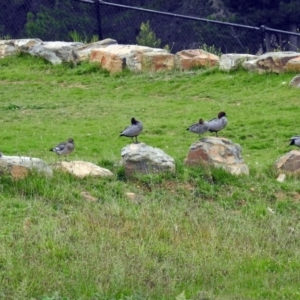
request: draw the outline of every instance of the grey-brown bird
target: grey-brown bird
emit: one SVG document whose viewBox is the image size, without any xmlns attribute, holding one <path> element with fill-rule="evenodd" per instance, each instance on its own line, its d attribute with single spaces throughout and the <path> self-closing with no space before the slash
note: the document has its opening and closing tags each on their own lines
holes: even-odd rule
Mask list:
<svg viewBox="0 0 300 300">
<path fill-rule="evenodd" d="M 218 135 L 218 131 L 219 131 L 225 128 L 228 122 L 227 117 L 225 112 L 222 111 L 218 113 L 218 117 L 210 120 L 210 121 L 207 122 L 208 126 L 210 132 L 215 132 L 217 137 Z"/>
<path fill-rule="evenodd" d="M 50 151 L 54 152 L 58 155 L 60 156 L 64 156 L 68 155 L 74 151 L 75 146 L 73 138 L 70 138 L 66 141 L 68 142 L 62 142 L 57 145 L 53 148 L 50 149 Z"/>
<path fill-rule="evenodd" d="M 209 130 L 209 128 L 207 122 L 205 121 L 201 118 L 200 118 L 198 123 L 196 123 L 187 128 L 187 130 L 194 133 L 199 134 L 199 137 L 202 133 L 203 134 Z"/>
<path fill-rule="evenodd" d="M 137 136 L 141 133 L 143 129 L 143 123 L 137 120 L 133 117 L 131 119 L 131 125 L 130 125 L 123 130 L 120 135 L 120 136 L 131 137 L 132 139 L 133 144 L 134 142 L 134 136 L 136 140 L 135 144 L 136 143 L 138 143 L 138 141 Z"/>
<path fill-rule="evenodd" d="M 290 138 L 290 145 L 294 145 L 300 147 L 300 136 L 294 136 Z"/>
</svg>

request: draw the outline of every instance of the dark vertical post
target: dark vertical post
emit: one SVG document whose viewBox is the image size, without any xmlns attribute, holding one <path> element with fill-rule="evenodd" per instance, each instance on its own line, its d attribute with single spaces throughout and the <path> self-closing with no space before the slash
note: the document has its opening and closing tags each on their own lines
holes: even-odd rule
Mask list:
<svg viewBox="0 0 300 300">
<path fill-rule="evenodd" d="M 95 7 L 97 22 L 97 27 L 98 39 L 101 40 L 103 39 L 102 30 L 101 17 L 101 13 L 100 4 L 99 0 L 95 0 Z"/>
<path fill-rule="evenodd" d="M 263 53 L 266 53 L 267 52 L 266 41 L 266 32 L 265 27 L 266 26 L 262 25 L 260 27 L 261 32 L 262 44 Z"/>
</svg>

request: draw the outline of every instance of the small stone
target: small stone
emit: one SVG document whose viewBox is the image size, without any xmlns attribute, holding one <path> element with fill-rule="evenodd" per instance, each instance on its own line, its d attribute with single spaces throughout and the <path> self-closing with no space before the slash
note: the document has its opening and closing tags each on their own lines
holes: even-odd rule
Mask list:
<svg viewBox="0 0 300 300">
<path fill-rule="evenodd" d="M 32 223 L 30 218 L 25 218 L 24 222 L 23 223 L 23 229 L 26 234 L 27 234 L 30 229 L 32 225 Z"/>
<path fill-rule="evenodd" d="M 284 182 L 286 177 L 286 175 L 284 174 L 280 174 L 277 178 L 276 180 L 279 182 Z"/>
<path fill-rule="evenodd" d="M 128 192 L 124 194 L 129 198 L 127 199 L 129 199 L 133 201 L 136 199 L 136 194 L 131 192 Z"/>
<path fill-rule="evenodd" d="M 272 208 L 268 207 L 267 206 L 267 211 L 271 214 L 275 214 L 275 212 Z"/>
<path fill-rule="evenodd" d="M 95 202 L 99 199 L 95 197 L 90 194 L 90 193 L 86 191 L 83 191 L 79 194 L 81 194 L 82 197 L 83 195 L 83 199 L 84 197 L 87 201 L 91 202 Z"/>
<path fill-rule="evenodd" d="M 130 202 L 134 204 L 141 204 L 142 200 L 142 197 L 141 196 L 131 192 L 128 192 L 124 194 L 126 195 L 126 196 L 129 201 Z"/>
<path fill-rule="evenodd" d="M 177 232 L 178 232 L 178 225 L 176 224 L 174 224 L 174 231 Z"/>
</svg>

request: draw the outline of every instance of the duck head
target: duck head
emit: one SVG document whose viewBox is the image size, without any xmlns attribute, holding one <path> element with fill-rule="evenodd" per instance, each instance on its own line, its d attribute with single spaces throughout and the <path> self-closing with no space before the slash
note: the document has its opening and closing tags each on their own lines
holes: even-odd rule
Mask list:
<svg viewBox="0 0 300 300">
<path fill-rule="evenodd" d="M 223 111 L 222 111 L 218 113 L 218 117 L 219 119 L 223 117 L 226 117 L 226 113 Z"/>
<path fill-rule="evenodd" d="M 134 125 L 138 123 L 138 122 L 133 116 L 131 119 L 131 124 Z"/>
</svg>

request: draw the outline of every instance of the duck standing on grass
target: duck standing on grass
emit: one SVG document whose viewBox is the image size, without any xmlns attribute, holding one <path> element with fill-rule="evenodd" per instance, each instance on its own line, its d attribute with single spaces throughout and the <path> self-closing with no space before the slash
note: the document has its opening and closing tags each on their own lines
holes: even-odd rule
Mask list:
<svg viewBox="0 0 300 300">
<path fill-rule="evenodd" d="M 131 125 L 130 125 L 123 130 L 120 135 L 120 136 L 131 137 L 132 139 L 133 144 L 134 142 L 134 137 L 136 138 L 136 142 L 135 142 L 137 145 L 138 141 L 137 136 L 141 133 L 143 129 L 143 123 L 137 120 L 133 117 L 131 119 Z"/>
<path fill-rule="evenodd" d="M 66 141 L 68 142 L 62 142 L 58 144 L 58 145 L 51 149 L 50 150 L 50 151 L 55 152 L 57 155 L 62 156 L 60 155 L 65 156 L 73 152 L 75 147 L 73 138 L 70 138 Z"/>
<path fill-rule="evenodd" d="M 300 136 L 295 136 L 289 139 L 291 140 L 290 145 L 294 145 L 300 147 Z"/>
<path fill-rule="evenodd" d="M 209 128 L 207 122 L 205 121 L 201 118 L 200 118 L 198 123 L 196 123 L 187 128 L 187 130 L 194 133 L 199 134 L 199 137 L 202 133 L 203 134 L 209 130 Z"/>
<path fill-rule="evenodd" d="M 208 130 L 211 132 L 215 132 L 217 137 L 218 135 L 218 131 L 219 131 L 225 128 L 228 122 L 226 114 L 224 111 L 222 111 L 218 113 L 218 117 L 210 120 L 210 121 L 207 122 L 208 126 Z"/>
</svg>

